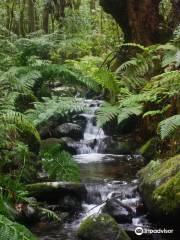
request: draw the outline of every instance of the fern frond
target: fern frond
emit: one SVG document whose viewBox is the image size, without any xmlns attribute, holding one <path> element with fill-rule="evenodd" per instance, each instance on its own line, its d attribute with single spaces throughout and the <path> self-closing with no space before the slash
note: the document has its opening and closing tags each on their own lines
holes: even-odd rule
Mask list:
<svg viewBox="0 0 180 240">
<path fill-rule="evenodd" d="M 116 73 L 119 77 L 121 82 L 122 82 L 123 86 L 127 87 L 130 89 L 136 89 L 142 86 L 143 86 L 146 81 L 145 75 L 148 73 L 152 72 L 151 71 L 154 67 L 154 55 L 149 51 L 145 51 L 145 52 L 141 54 L 137 54 L 136 57 L 129 60 L 122 64 L 116 71 Z"/>
<path fill-rule="evenodd" d="M 125 120 L 129 118 L 129 117 L 135 115 L 133 116 L 138 116 L 142 114 L 143 110 L 142 106 L 140 105 L 135 106 L 122 108 L 119 109 L 118 120 L 118 124 L 122 123 Z"/>
<path fill-rule="evenodd" d="M 37 240 L 37 238 L 24 226 L 17 223 L 13 222 L 4 216 L 2 215 L 0 215 L 0 239 L 13 240 Z"/>
<path fill-rule="evenodd" d="M 107 123 L 108 122 L 116 118 L 119 112 L 119 110 L 118 105 L 114 105 L 113 107 L 110 103 L 105 102 L 98 110 L 96 114 L 97 124 L 98 127 L 100 127 Z"/>
<path fill-rule="evenodd" d="M 34 125 L 31 123 L 25 115 L 19 112 L 9 111 L 0 116 L 0 121 L 4 123 L 4 125 L 10 124 L 14 124 L 19 130 L 23 132 L 27 132 L 27 131 L 33 135 L 34 135 L 37 140 L 40 141 L 40 137 L 38 132 Z"/>
<path fill-rule="evenodd" d="M 86 107 L 82 99 L 75 98 L 69 97 L 62 97 L 54 96 L 51 98 L 43 98 L 43 102 L 38 102 L 34 103 L 34 105 L 35 109 L 28 110 L 27 113 L 28 118 L 34 122 L 35 126 L 37 126 L 42 123 L 46 122 L 48 120 L 53 116 L 57 115 L 66 116 L 71 113 L 76 112 L 82 112 Z"/>
<path fill-rule="evenodd" d="M 42 161 L 44 168 L 48 173 L 51 179 L 52 178 L 61 181 L 78 181 L 80 180 L 79 169 L 78 165 L 76 163 L 72 158 L 72 156 L 67 152 L 64 151 L 60 152 L 51 154 L 51 152 L 47 152 L 43 153 L 42 157 Z"/>
<path fill-rule="evenodd" d="M 4 89 L 7 89 L 11 91 L 16 91 L 22 93 L 26 93 L 30 91 L 30 90 L 33 86 L 36 80 L 40 78 L 41 76 L 39 72 L 35 71 L 28 71 L 28 68 L 25 72 L 23 68 L 12 67 L 0 77 L 0 82 L 1 88 L 4 87 Z"/>
<path fill-rule="evenodd" d="M 132 48 L 136 48 L 141 50 L 142 51 L 146 51 L 149 49 L 147 48 L 142 45 L 135 43 L 122 43 L 124 44 L 120 45 L 120 48 L 125 47 Z"/>
<path fill-rule="evenodd" d="M 153 95 L 157 94 L 162 95 L 164 94 L 168 96 L 174 96 L 178 94 L 179 94 L 180 84 L 180 73 L 177 69 L 177 71 L 172 71 L 163 73 L 152 78 L 150 82 L 149 81 L 145 87 L 144 86 L 144 91 L 148 91 L 148 92 L 153 94 Z"/>
<path fill-rule="evenodd" d="M 160 134 L 161 138 L 164 139 L 171 136 L 176 131 L 180 128 L 180 115 L 175 115 L 173 116 L 168 118 L 164 120 L 159 123 L 159 127 L 158 127 Z"/>
</svg>

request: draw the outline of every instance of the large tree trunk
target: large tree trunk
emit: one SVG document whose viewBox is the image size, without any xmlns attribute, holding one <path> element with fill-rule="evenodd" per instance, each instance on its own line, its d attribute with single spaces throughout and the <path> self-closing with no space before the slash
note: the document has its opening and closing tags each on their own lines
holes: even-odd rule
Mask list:
<svg viewBox="0 0 180 240">
<path fill-rule="evenodd" d="M 35 31 L 35 9 L 34 2 L 36 1 L 32 0 L 28 0 L 28 11 L 29 25 L 29 31 L 30 33 Z"/>
<path fill-rule="evenodd" d="M 173 5 L 173 10 L 171 14 L 170 21 L 166 25 L 163 21 L 163 17 L 159 13 L 159 6 L 160 0 L 100 0 L 100 3 L 106 12 L 111 14 L 120 25 L 124 33 L 125 37 L 125 41 L 140 43 L 146 45 L 163 42 L 167 41 L 170 37 L 175 27 L 180 20 L 180 0 L 171 0 Z"/>
<path fill-rule="evenodd" d="M 49 32 L 49 10 L 47 6 L 45 6 L 43 10 L 43 29 L 46 34 Z"/>
<path fill-rule="evenodd" d="M 66 1 L 64 0 L 53 0 L 55 5 L 55 17 L 58 22 L 61 22 L 62 20 L 65 16 L 65 11 Z"/>
<path fill-rule="evenodd" d="M 20 27 L 20 32 L 21 36 L 25 37 L 26 33 L 25 32 L 24 23 L 25 25 L 24 20 L 25 10 L 26 4 L 26 0 L 22 0 L 21 4 L 20 15 L 19 23 Z"/>
</svg>

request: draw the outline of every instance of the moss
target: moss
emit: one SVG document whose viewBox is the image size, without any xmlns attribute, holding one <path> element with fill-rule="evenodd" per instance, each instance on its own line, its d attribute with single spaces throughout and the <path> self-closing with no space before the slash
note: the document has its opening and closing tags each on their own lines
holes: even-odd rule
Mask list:
<svg viewBox="0 0 180 240">
<path fill-rule="evenodd" d="M 144 199 L 146 205 L 152 215 L 156 215 L 157 217 L 165 215 L 166 216 L 175 216 L 179 213 L 176 212 L 180 209 L 180 172 L 179 174 L 180 166 L 180 155 L 176 155 L 176 156 L 171 158 L 166 161 L 162 162 L 158 161 L 152 161 L 144 168 L 139 172 L 140 180 L 139 189 Z"/>
<path fill-rule="evenodd" d="M 147 182 L 154 182 L 159 180 L 164 181 L 170 177 L 177 173 L 180 168 L 180 155 L 178 155 L 168 160 L 161 163 L 159 160 L 155 161 L 151 161 L 146 167 L 139 171 L 139 175 Z"/>
<path fill-rule="evenodd" d="M 155 138 L 152 138 L 145 143 L 140 149 L 139 151 L 142 156 L 148 160 L 151 159 L 156 156 L 158 146 L 159 142 L 159 140 L 156 136 Z"/>
<path fill-rule="evenodd" d="M 178 155 L 164 162 L 159 166 L 151 177 L 150 179 L 151 181 L 160 180 L 165 180 L 172 176 L 180 170 L 180 155 Z"/>
<path fill-rule="evenodd" d="M 85 221 L 84 220 L 80 226 L 79 230 L 78 231 L 78 235 L 82 235 L 82 232 L 85 236 L 86 234 L 88 239 L 89 232 L 90 232 L 92 228 L 96 228 L 98 223 L 99 227 L 101 223 L 104 224 L 110 224 L 114 227 L 116 228 L 117 226 L 117 224 L 114 219 L 109 216 L 110 215 L 104 214 L 102 215 L 95 215 L 88 217 Z"/>
<path fill-rule="evenodd" d="M 159 187 L 153 192 L 153 197 L 160 207 L 162 209 L 167 213 L 165 214 L 169 214 L 180 207 L 180 172 L 175 175 L 175 176 Z"/>
<path fill-rule="evenodd" d="M 100 240 L 109 240 L 109 238 L 110 236 L 112 240 L 130 240 L 130 239 L 124 230 L 121 229 L 121 228 L 113 218 L 107 214 L 102 214 L 98 215 L 94 215 L 89 217 L 81 223 L 80 227 L 77 233 L 78 237 L 83 240 L 95 240 L 93 239 Z"/>
</svg>

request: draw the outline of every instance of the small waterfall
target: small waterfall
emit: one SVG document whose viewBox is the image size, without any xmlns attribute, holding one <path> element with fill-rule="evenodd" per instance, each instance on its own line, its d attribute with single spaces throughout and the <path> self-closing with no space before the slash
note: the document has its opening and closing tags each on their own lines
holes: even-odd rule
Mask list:
<svg viewBox="0 0 180 240">
<path fill-rule="evenodd" d="M 95 124 L 95 114 L 102 102 L 98 100 L 87 100 L 86 102 L 88 107 L 90 108 L 90 113 L 85 113 L 80 115 L 86 119 L 86 126 L 84 132 L 84 137 L 81 141 L 81 144 L 78 150 L 78 154 L 97 153 L 103 152 L 104 146 L 104 141 L 103 141 L 106 137 L 102 128 L 98 128 Z"/>
<path fill-rule="evenodd" d="M 143 208 L 143 204 L 137 189 L 137 180 L 135 178 L 137 171 L 144 166 L 144 161 L 141 155 L 116 155 L 109 153 L 105 153 L 106 148 L 109 140 L 102 129 L 97 127 L 95 121 L 95 113 L 102 103 L 102 101 L 96 100 L 86 100 L 85 102 L 90 109 L 90 112 L 81 114 L 82 120 L 86 122 L 84 130 L 84 138 L 77 143 L 77 154 L 73 156 L 80 168 L 81 176 L 81 182 L 85 184 L 87 191 L 87 196 L 82 204 L 82 211 L 70 221 L 65 222 L 63 225 L 56 230 L 54 228 L 49 234 L 50 238 L 46 238 L 46 234 L 42 234 L 41 240 L 51 239 L 54 240 L 64 239 L 69 240 L 77 240 L 76 231 L 82 221 L 93 214 L 99 214 L 103 211 L 107 202 L 115 199 L 114 206 L 117 207 L 117 211 L 120 211 L 121 217 L 122 219 L 124 212 L 128 212 L 128 217 L 121 224 L 125 230 L 127 230 L 133 234 L 136 227 L 139 226 L 147 227 L 152 227 L 148 220 Z M 153 237 L 145 236 L 143 234 L 144 240 L 155 240 Z M 163 240 L 160 238 L 156 238 L 156 240 Z"/>
</svg>

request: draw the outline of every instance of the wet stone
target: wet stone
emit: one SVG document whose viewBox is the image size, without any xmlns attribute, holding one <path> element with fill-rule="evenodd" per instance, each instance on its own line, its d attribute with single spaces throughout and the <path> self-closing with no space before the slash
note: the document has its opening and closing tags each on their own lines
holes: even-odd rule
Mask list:
<svg viewBox="0 0 180 240">
<path fill-rule="evenodd" d="M 108 213 L 110 215 L 119 223 L 131 223 L 132 221 L 133 213 L 130 207 L 126 206 L 123 204 L 122 204 L 120 200 L 116 198 L 111 198 L 113 199 L 108 200 L 102 210 L 104 213 Z"/>
</svg>

